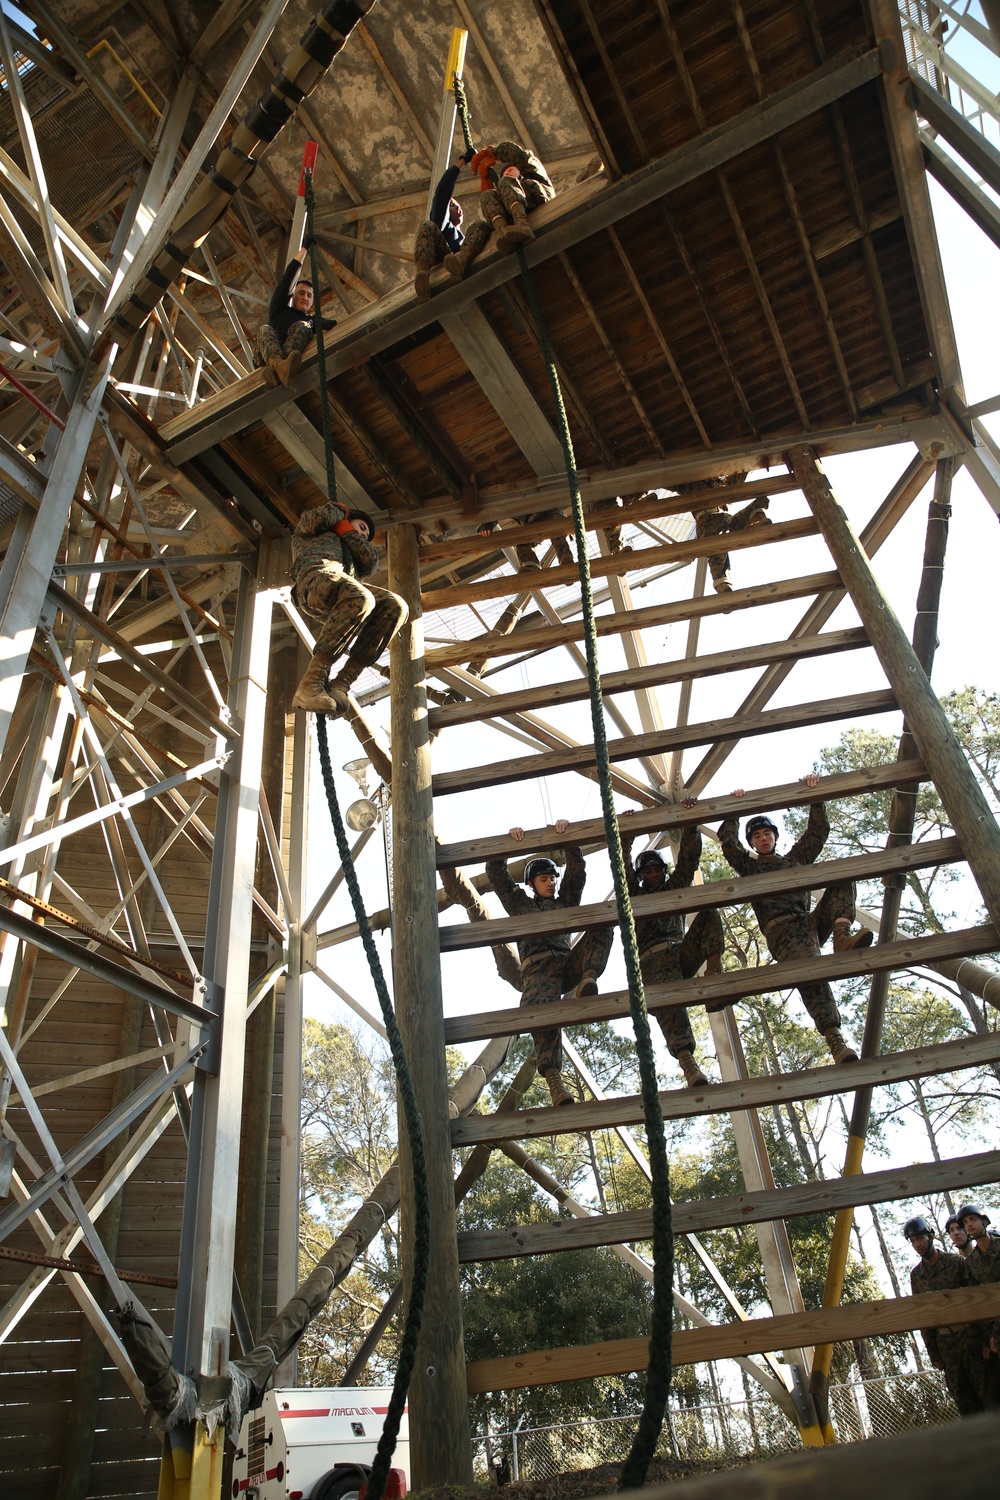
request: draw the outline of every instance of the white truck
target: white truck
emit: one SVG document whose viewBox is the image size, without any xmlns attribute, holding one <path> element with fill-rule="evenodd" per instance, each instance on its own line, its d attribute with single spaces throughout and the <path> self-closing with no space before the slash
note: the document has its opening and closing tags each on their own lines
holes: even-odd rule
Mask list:
<svg viewBox="0 0 1000 1500">
<path fill-rule="evenodd" d="M 231 1493 L 234 1500 L 358 1500 L 358 1490 L 367 1477 L 374 1458 L 391 1395 L 391 1388 L 300 1388 L 269 1389 L 262 1404 L 245 1416 L 234 1461 Z M 407 1492 L 409 1477 L 408 1417 L 404 1411 L 393 1459 L 393 1471 L 385 1491 L 386 1500 L 397 1500 Z"/>
</svg>

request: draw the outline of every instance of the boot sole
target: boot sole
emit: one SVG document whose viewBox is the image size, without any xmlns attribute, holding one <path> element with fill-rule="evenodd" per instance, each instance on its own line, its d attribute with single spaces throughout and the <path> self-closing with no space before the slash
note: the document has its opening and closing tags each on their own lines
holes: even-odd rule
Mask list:
<svg viewBox="0 0 1000 1500">
<path fill-rule="evenodd" d="M 576 998 L 582 998 L 592 996 L 596 996 L 599 992 L 598 985 L 596 980 L 581 981 L 576 990 Z"/>
</svg>

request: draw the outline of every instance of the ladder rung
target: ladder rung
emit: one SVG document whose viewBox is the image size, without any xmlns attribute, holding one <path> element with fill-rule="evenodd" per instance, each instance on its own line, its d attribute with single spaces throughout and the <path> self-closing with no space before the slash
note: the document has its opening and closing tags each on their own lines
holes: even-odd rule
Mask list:
<svg viewBox="0 0 1000 1500">
<path fill-rule="evenodd" d="M 634 898 L 632 904 L 637 919 L 660 913 L 694 912 L 709 907 L 745 904 L 764 895 L 821 888 L 847 880 L 863 880 L 902 870 L 919 869 L 956 862 L 963 858 L 959 840 L 953 836 L 852 856 L 789 867 L 750 878 L 737 876 Z M 476 923 L 448 925 L 440 929 L 440 947 L 443 952 L 518 940 L 525 937 L 617 925 L 617 910 L 611 902 L 604 902 Z M 719 983 L 727 976 L 712 976 Z M 993 951 L 986 945 L 979 952 Z"/>
<path fill-rule="evenodd" d="M 896 700 L 892 690 L 884 690 L 850 695 L 690 725 L 667 727 L 637 735 L 619 737 L 608 741 L 609 760 L 616 762 L 688 747 L 748 737 L 896 710 Z M 437 796 L 540 777 L 597 763 L 593 744 L 549 751 L 433 776 L 432 789 Z"/>
<path fill-rule="evenodd" d="M 700 1089 L 684 1088 L 660 1093 L 664 1119 L 678 1119 L 750 1109 L 850 1092 L 863 1087 L 887 1086 L 914 1078 L 985 1066 L 1000 1059 L 1000 1031 L 837 1066 L 830 1065 L 789 1074 L 767 1076 L 710 1085 Z M 451 1123 L 451 1141 L 454 1148 L 625 1126 L 644 1124 L 642 1096 L 622 1096 L 557 1108 L 548 1107 L 484 1116 L 461 1117 Z M 995 938 L 993 927 L 978 930 Z"/>
</svg>

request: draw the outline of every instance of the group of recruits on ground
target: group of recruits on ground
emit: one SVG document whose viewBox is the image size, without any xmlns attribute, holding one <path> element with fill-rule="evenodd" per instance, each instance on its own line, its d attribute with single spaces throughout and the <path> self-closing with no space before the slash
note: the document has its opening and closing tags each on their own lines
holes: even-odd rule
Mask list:
<svg viewBox="0 0 1000 1500">
<path fill-rule="evenodd" d="M 816 957 L 831 934 L 835 953 L 870 945 L 874 935 L 866 929 L 854 932 L 855 888 L 849 881 L 829 885 L 813 910 L 809 890 L 748 895 L 772 956 L 780 961 Z M 521 1005 L 551 1004 L 572 990 L 579 997 L 596 994 L 613 943 L 613 927 L 590 929 L 573 947 L 569 930 L 528 936 L 517 944 L 523 979 Z M 716 909 L 700 911 L 686 931 L 682 912 L 637 917 L 636 931 L 644 988 L 692 978 L 703 967 L 706 974 L 721 973 L 724 938 L 722 920 Z M 806 830 L 785 854 L 777 853 L 778 827 L 766 814 L 749 818 L 744 831 L 746 846 L 740 842 L 737 818 L 725 818 L 718 831 L 722 852 L 738 875 L 748 879 L 816 861 L 831 829 L 823 802 L 811 805 Z M 513 879 L 503 857 L 486 864 L 487 878 L 511 917 L 579 906 L 586 878 L 585 861 L 578 845 L 564 844 L 565 872 L 557 888 L 558 866 L 547 854 L 530 858 L 523 871 L 523 890 Z M 642 896 L 692 885 L 702 852 L 701 833 L 693 826 L 684 830 L 672 872 L 660 851 L 648 848 L 631 863 L 635 835 L 625 830 L 622 840 L 630 893 Z M 649 1005 L 689 1087 L 702 1087 L 709 1081 L 696 1060 L 696 1044 L 686 1007 Z M 857 1061 L 857 1053 L 843 1038 L 840 1015 L 829 982 L 800 984 L 799 994 L 837 1064 Z M 536 1066 L 548 1085 L 553 1106 L 576 1102 L 562 1078 L 561 1033 L 557 1027 L 533 1033 Z M 553 825 L 556 836 L 566 833 L 569 823 L 561 819 Z M 515 842 L 523 841 L 524 829 L 515 826 L 508 833 Z M 809 774 L 805 784 L 814 788 L 819 777 Z M 723 1000 L 708 1008 L 719 1009 L 733 1001 Z M 697 800 L 687 797 L 683 806 L 693 808 Z"/>
<path fill-rule="evenodd" d="M 908 1220 L 903 1233 L 921 1259 L 909 1274 L 913 1295 L 1000 1282 L 1000 1233 L 990 1228 L 991 1220 L 978 1205 L 966 1204 L 947 1220 L 945 1228 L 955 1251 L 940 1251 L 935 1242 L 938 1233 L 931 1219 L 921 1215 Z M 972 1415 L 986 1409 L 1000 1407 L 1000 1318 L 993 1321 L 942 1326 L 921 1331 L 932 1364 L 943 1372 L 949 1390 L 961 1415 Z"/>
<path fill-rule="evenodd" d="M 344 694 L 365 667 L 373 664 L 406 619 L 406 604 L 397 594 L 365 583 L 377 566 L 372 519 L 364 513 L 329 503 L 306 512 L 294 531 L 292 573 L 296 602 L 319 626 L 314 657 L 293 701 L 297 708 L 334 714 L 343 711 Z M 516 142 L 504 141 L 464 155 L 439 180 L 428 219 L 419 228 L 414 251 L 416 295 L 423 300 L 430 296 L 429 270 L 441 260 L 454 280 L 462 280 L 471 262 L 492 236 L 502 253 L 535 238 L 526 215 L 556 193 L 541 161 Z M 255 361 L 270 385 L 293 383 L 308 344 L 320 330 L 334 327 L 334 320 L 319 315 L 311 281 L 300 273 L 310 244 L 308 240 L 289 263 L 271 299 L 267 319 L 257 331 Z M 700 507 L 695 518 L 698 537 L 713 536 L 767 523 L 768 496 L 758 496 L 731 516 L 724 501 Z M 460 171 L 466 164 L 480 177 L 482 218 L 463 232 L 463 209 L 453 192 Z M 731 590 L 729 555 L 721 553 L 708 558 L 713 584 L 719 593 Z M 515 549 L 521 570 L 539 568 L 535 550 L 524 542 Z M 564 536 L 554 541 L 558 563 L 571 565 L 575 559 Z M 611 552 L 622 551 L 620 527 L 612 523 L 604 530 Z M 523 605 L 513 604 L 497 627 L 501 634 L 512 628 Z M 334 660 L 349 650 L 348 658 L 333 685 L 327 682 Z M 525 517 L 528 523 L 558 519 L 558 512 L 545 511 Z M 588 509 L 615 510 L 617 500 L 594 501 Z M 743 480 L 739 475 L 710 482 L 720 487 Z M 484 536 L 493 531 L 497 523 L 489 521 L 479 529 Z M 676 486 L 681 492 L 702 486 Z"/>
</svg>

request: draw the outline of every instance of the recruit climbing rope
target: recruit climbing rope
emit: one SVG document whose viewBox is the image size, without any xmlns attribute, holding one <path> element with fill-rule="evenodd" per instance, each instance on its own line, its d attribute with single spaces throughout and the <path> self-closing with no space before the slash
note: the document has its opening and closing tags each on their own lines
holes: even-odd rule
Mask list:
<svg viewBox="0 0 1000 1500">
<path fill-rule="evenodd" d="M 403 1044 L 357 878 L 338 801 L 329 750 L 325 715 L 317 713 L 317 736 L 322 775 L 338 851 L 383 1018 L 401 1098 L 410 1152 L 414 1194 L 414 1237 L 410 1292 L 393 1389 L 367 1487 L 367 1500 L 381 1500 L 414 1367 L 427 1284 L 430 1250 L 430 1219 L 426 1163 L 417 1102 Z"/>
<path fill-rule="evenodd" d="M 620 1475 L 620 1490 L 643 1485 L 663 1424 L 672 1371 L 673 1279 L 673 1238 L 668 1159 L 654 1056 L 639 959 L 635 927 L 613 795 L 597 648 L 591 581 L 583 507 L 571 435 L 554 357 L 523 249 L 516 250 L 529 307 L 535 323 L 549 379 L 572 504 L 584 626 L 590 703 L 603 816 L 625 957 L 631 1016 L 635 1033 L 651 1172 L 654 1282 L 645 1401 L 633 1443 Z"/>
<path fill-rule="evenodd" d="M 430 1251 L 430 1217 L 426 1162 L 418 1107 L 402 1039 L 359 886 L 338 801 L 329 750 L 325 715 L 317 712 L 317 736 L 322 775 L 338 851 L 383 1018 L 401 1098 L 411 1161 L 414 1198 L 414 1236 L 410 1292 L 393 1389 L 367 1485 L 367 1500 L 382 1500 L 414 1366 L 427 1285 Z M 320 398 L 329 500 L 337 500 L 331 425 L 326 394 L 326 369 L 322 333 L 318 332 L 317 341 Z M 318 287 L 318 270 L 313 223 L 315 204 L 311 172 L 305 173 L 306 229 L 310 248 L 314 295 Z"/>
</svg>

